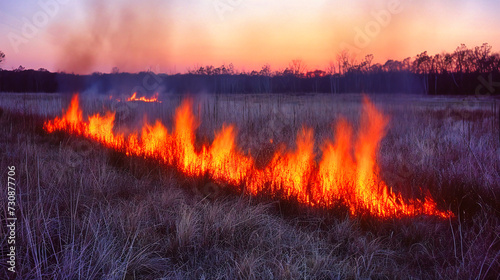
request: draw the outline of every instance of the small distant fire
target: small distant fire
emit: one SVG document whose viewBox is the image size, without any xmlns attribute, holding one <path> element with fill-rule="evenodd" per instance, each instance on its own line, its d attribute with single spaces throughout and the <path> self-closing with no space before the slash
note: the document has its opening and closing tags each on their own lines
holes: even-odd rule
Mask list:
<svg viewBox="0 0 500 280">
<path fill-rule="evenodd" d="M 137 93 L 135 91 L 131 97 L 126 100 L 129 101 L 134 101 L 151 102 L 156 102 L 160 103 L 162 102 L 158 100 L 158 93 L 155 93 L 151 98 L 147 98 L 143 96 L 143 97 L 138 98 L 136 97 Z"/>
<path fill-rule="evenodd" d="M 138 93 L 134 92 L 131 97 L 127 98 L 126 100 L 127 102 L 131 101 L 150 102 L 162 103 L 163 102 L 158 99 L 159 95 L 160 94 L 156 93 L 150 98 L 147 98 L 143 96 L 138 98 L 137 99 L 137 94 Z M 111 96 L 109 96 L 109 99 L 111 100 L 114 98 Z M 117 101 L 121 101 L 122 100 L 118 98 Z"/>
<path fill-rule="evenodd" d="M 439 210 L 434 200 L 428 195 L 422 200 L 406 199 L 391 190 L 380 177 L 376 157 L 380 142 L 384 136 L 388 120 L 365 96 L 363 103 L 360 131 L 354 139 L 352 126 L 344 119 L 337 123 L 333 140 L 326 141 L 322 147 L 322 158 L 318 163 L 315 159 L 313 130 L 305 127 L 298 132 L 296 142 L 296 149 L 290 150 L 282 146 L 273 156 L 269 164 L 262 168 L 257 168 L 253 156 L 244 154 L 236 143 L 236 129 L 234 125 L 225 125 L 217 132 L 212 143 L 204 143 L 198 152 L 195 148 L 195 133 L 197 123 L 192 112 L 192 100 L 185 100 L 176 110 L 173 128 L 170 132 L 159 120 L 153 124 L 145 123 L 141 131 L 127 134 L 113 132 L 115 112 L 108 112 L 103 116 L 96 114 L 84 119 L 79 105 L 78 96 L 75 94 L 68 109 L 61 118 L 57 117 L 44 123 L 44 128 L 47 132 L 62 131 L 86 137 L 99 142 L 108 147 L 122 151 L 129 155 L 135 155 L 159 160 L 161 163 L 176 167 L 180 171 L 189 176 L 198 176 L 209 175 L 212 179 L 225 182 L 231 185 L 244 186 L 247 193 L 254 195 L 265 192 L 295 199 L 300 203 L 312 206 L 331 206 L 340 200 L 346 204 L 353 215 L 367 212 L 380 217 L 397 217 L 423 215 L 434 215 L 444 218 L 453 216 L 453 212 Z"/>
</svg>

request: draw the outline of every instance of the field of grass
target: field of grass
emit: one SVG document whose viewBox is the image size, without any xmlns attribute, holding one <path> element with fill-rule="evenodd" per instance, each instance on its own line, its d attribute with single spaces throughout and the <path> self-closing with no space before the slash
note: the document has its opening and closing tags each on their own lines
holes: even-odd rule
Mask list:
<svg viewBox="0 0 500 280">
<path fill-rule="evenodd" d="M 1 228 L 0 279 L 33 279 L 497 279 L 500 272 L 500 167 L 499 101 L 492 99 L 378 95 L 370 97 L 376 106 L 391 119 L 377 158 L 382 178 L 395 191 L 407 197 L 421 197 L 420 188 L 429 192 L 443 210 L 450 210 L 457 216 L 448 220 L 425 216 L 400 219 L 349 216 L 344 209 L 317 210 L 299 206 L 292 202 L 252 197 L 229 191 L 216 182 L 186 177 L 172 169 L 141 158 L 127 157 L 88 140 L 60 133 L 46 134 L 42 128 L 43 121 L 60 114 L 69 104 L 70 96 L 0 93 L 0 177 L 3 194 L 9 166 L 15 165 L 17 182 L 16 275 L 7 271 L 7 229 L 4 222 Z M 280 143 L 293 147 L 297 131 L 304 125 L 314 129 L 316 154 L 320 156 L 323 139 L 332 138 L 334 122 L 342 116 L 358 127 L 362 95 L 195 95 L 193 110 L 200 122 L 197 134 L 198 141 L 211 141 L 224 123 L 234 123 L 238 129 L 237 145 L 259 161 L 266 162 Z M 151 122 L 158 119 L 171 128 L 174 111 L 184 97 L 175 95 L 161 96 L 162 103 L 126 103 L 95 95 L 81 95 L 84 115 L 112 110 L 117 112 L 116 127 L 120 129 L 139 127 L 145 119 Z M 7 219 L 7 194 L 0 197 L 2 222 Z"/>
</svg>

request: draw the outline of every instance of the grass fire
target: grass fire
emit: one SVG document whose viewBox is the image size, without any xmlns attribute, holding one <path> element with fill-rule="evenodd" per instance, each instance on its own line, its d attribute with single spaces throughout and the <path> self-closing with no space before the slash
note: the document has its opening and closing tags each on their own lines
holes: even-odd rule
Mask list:
<svg viewBox="0 0 500 280">
<path fill-rule="evenodd" d="M 144 123 L 141 133 L 134 132 L 124 135 L 114 129 L 115 112 L 106 112 L 104 116 L 97 114 L 85 119 L 79 106 L 78 95 L 74 95 L 68 109 L 62 117 L 45 122 L 44 127 L 47 132 L 59 130 L 86 137 L 99 142 L 108 147 L 122 151 L 127 154 L 157 159 L 166 164 L 175 166 L 186 175 L 198 177 L 208 174 L 212 179 L 225 182 L 235 186 L 244 186 L 246 192 L 255 195 L 264 192 L 278 192 L 287 198 L 294 198 L 300 203 L 312 206 L 328 206 L 337 201 L 345 202 L 353 215 L 367 212 L 380 217 L 394 217 L 423 215 L 434 215 L 446 218 L 454 216 L 451 212 L 438 210 L 436 204 L 428 195 L 421 201 L 403 197 L 399 194 L 392 192 L 379 175 L 376 159 L 379 143 L 384 136 L 386 126 L 389 120 L 364 96 L 363 101 L 361 127 L 355 140 L 353 136 L 353 129 L 347 121 L 341 120 L 336 124 L 335 139 L 323 143 L 323 154 L 319 162 L 315 162 L 313 130 L 304 126 L 297 134 L 296 149 L 289 149 L 283 147 L 275 153 L 268 165 L 261 169 L 256 168 L 252 157 L 243 153 L 235 141 L 236 127 L 232 125 L 224 125 L 220 131 L 216 132 L 214 141 L 210 144 L 204 143 L 198 152 L 195 148 L 195 131 L 198 124 L 192 112 L 192 103 L 189 99 L 185 100 L 175 112 L 175 123 L 171 133 L 159 120 L 153 124 Z"/>
<path fill-rule="evenodd" d="M 0 280 L 51 279 L 157 280 L 200 279 L 451 279 L 500 280 L 500 28 L 500 1 L 235 1 L 179 1 L 19 0 L 0 4 L 0 98 Z"/>
<path fill-rule="evenodd" d="M 133 279 L 184 278 L 311 278 L 315 279 L 358 278 L 465 278 L 492 279 L 497 275 L 499 254 L 498 171 L 496 110 L 489 99 L 467 108 L 455 98 L 349 94 L 332 96 L 327 94 L 295 95 L 178 95 L 160 94 L 162 102 L 121 102 L 109 98 L 114 92 L 96 95 L 83 92 L 76 96 L 69 94 L 27 94 L 5 93 L 0 95 L 1 168 L 15 165 L 20 223 L 16 224 L 16 258 L 19 279 L 36 279 L 48 274 L 57 278 L 109 279 L 119 275 Z M 10 256 L 1 255 L 3 262 Z"/>
<path fill-rule="evenodd" d="M 163 101 L 158 100 L 158 93 L 155 93 L 152 97 L 148 98 L 144 96 L 138 97 L 137 96 L 137 92 L 134 92 L 131 96 L 126 99 L 127 102 L 135 102 L 133 101 L 142 102 L 153 102 L 160 103 Z M 113 96 L 111 94 L 108 99 L 113 100 Z M 117 101 L 121 101 L 121 99 L 119 98 L 115 100 Z"/>
<path fill-rule="evenodd" d="M 137 93 L 135 91 L 131 97 L 127 98 L 127 101 L 134 101 L 151 102 L 156 102 L 160 103 L 162 102 L 158 100 L 158 93 L 155 93 L 151 98 L 147 98 L 143 96 L 138 98 L 136 97 Z"/>
</svg>

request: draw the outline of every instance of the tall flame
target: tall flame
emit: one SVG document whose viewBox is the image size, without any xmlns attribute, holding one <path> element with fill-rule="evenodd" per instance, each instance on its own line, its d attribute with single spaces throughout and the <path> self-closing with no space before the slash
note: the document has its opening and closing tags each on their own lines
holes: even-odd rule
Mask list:
<svg viewBox="0 0 500 280">
<path fill-rule="evenodd" d="M 388 119 L 364 96 L 360 130 L 354 143 L 351 124 L 342 119 L 336 124 L 335 139 L 326 141 L 322 147 L 322 157 L 319 162 L 315 162 L 313 129 L 303 127 L 297 134 L 295 149 L 291 150 L 282 145 L 274 155 L 268 165 L 263 168 L 257 168 L 254 159 L 249 155 L 244 154 L 236 144 L 236 128 L 232 125 L 225 125 L 217 132 L 213 143 L 203 143 L 200 149 L 195 149 L 195 133 L 198 123 L 192 112 L 192 100 L 186 100 L 176 109 L 173 129 L 171 133 L 159 120 L 153 125 L 145 123 L 140 133 L 136 132 L 125 135 L 113 131 L 114 113 L 108 112 L 103 116 L 96 114 L 83 119 L 76 94 L 72 99 L 70 106 L 61 119 L 57 117 L 44 123 L 44 128 L 47 132 L 62 131 L 90 138 L 108 147 L 124 151 L 128 155 L 135 155 L 155 159 L 165 164 L 174 166 L 183 173 L 190 176 L 202 176 L 207 174 L 213 179 L 233 185 L 243 186 L 249 194 L 256 195 L 262 192 L 279 195 L 285 198 L 294 198 L 300 203 L 313 206 L 330 206 L 340 201 L 346 204 L 353 215 L 367 212 L 380 217 L 396 217 L 422 215 L 433 215 L 441 217 L 453 217 L 453 212 L 438 210 L 436 204 L 428 194 L 423 200 L 404 199 L 401 194 L 394 193 L 380 177 L 376 157 L 380 142 L 383 138 Z"/>
</svg>

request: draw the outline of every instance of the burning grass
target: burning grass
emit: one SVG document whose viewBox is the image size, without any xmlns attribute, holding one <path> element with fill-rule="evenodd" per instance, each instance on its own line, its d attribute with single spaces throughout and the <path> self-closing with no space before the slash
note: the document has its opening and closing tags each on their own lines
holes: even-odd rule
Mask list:
<svg viewBox="0 0 500 280">
<path fill-rule="evenodd" d="M 157 103 L 161 103 L 163 102 L 159 100 L 159 94 L 157 93 L 155 93 L 152 97 L 148 98 L 144 96 L 138 97 L 137 96 L 137 92 L 134 92 L 134 93 L 124 101 L 129 102 L 136 102 Z M 109 98 L 109 100 L 113 100 L 114 99 L 112 95 L 110 95 Z M 117 98 L 116 101 L 121 102 L 122 100 L 121 98 Z"/>
<path fill-rule="evenodd" d="M 336 141 L 326 142 L 322 158 L 318 165 L 314 160 L 314 140 L 312 130 L 304 127 L 297 133 L 296 150 L 287 150 L 283 147 L 273 155 L 271 162 L 262 169 L 256 169 L 253 158 L 242 153 L 236 145 L 235 126 L 226 125 L 216 134 L 211 146 L 204 142 L 200 151 L 195 150 L 195 130 L 198 125 L 191 110 L 192 102 L 186 99 L 176 111 L 174 129 L 171 135 L 165 126 L 158 121 L 154 125 L 144 124 L 140 137 L 135 131 L 127 136 L 113 130 L 115 117 L 115 112 L 106 112 L 104 116 L 92 115 L 85 120 L 79 107 L 78 96 L 74 95 L 70 106 L 62 118 L 57 117 L 44 123 L 44 129 L 50 133 L 58 130 L 85 137 L 101 142 L 107 147 L 122 151 L 129 155 L 143 156 L 158 159 L 163 163 L 175 166 L 188 176 L 202 177 L 206 174 L 211 178 L 232 185 L 244 185 L 245 191 L 251 194 L 256 195 L 262 192 L 274 194 L 280 193 L 285 198 L 293 198 L 302 204 L 327 207 L 338 201 L 345 203 L 349 208 L 352 215 L 366 212 L 379 217 L 392 217 L 413 216 L 422 214 L 439 216 L 445 218 L 454 216 L 450 211 L 440 211 L 431 197 L 427 196 L 421 201 L 405 199 L 399 194 L 393 193 L 378 174 L 378 167 L 375 162 L 378 146 L 384 135 L 388 119 L 365 97 L 363 101 L 363 111 L 360 131 L 354 145 L 352 139 L 352 127 L 342 119 L 336 128 Z"/>
<path fill-rule="evenodd" d="M 319 211 L 293 203 L 293 199 L 269 202 L 246 195 L 228 194 L 217 186 L 218 182 L 204 176 L 194 178 L 172 166 L 157 164 L 157 159 L 126 155 L 81 136 L 58 132 L 46 135 L 42 130 L 44 120 L 35 116 L 11 113 L 7 108 L 0 117 L 1 153 L 0 169 L 5 170 L 8 165 L 16 164 L 19 174 L 19 258 L 17 279 L 53 278 L 58 279 L 86 278 L 175 279 L 197 278 L 224 279 L 300 278 L 323 279 L 393 278 L 456 279 L 492 279 L 499 274 L 500 247 L 498 201 L 493 198 L 498 192 L 495 182 L 499 170 L 494 168 L 496 161 L 492 132 L 485 125 L 490 119 L 472 119 L 470 142 L 455 139 L 456 129 L 462 129 L 454 118 L 439 119 L 427 113 L 419 115 L 416 123 L 412 122 L 413 115 L 391 115 L 391 122 L 376 159 L 380 176 L 406 197 L 417 197 L 419 190 L 410 188 L 421 186 L 436 199 L 449 203 L 458 217 L 443 219 L 425 215 L 381 220 L 373 216 L 350 216 L 350 209 Z M 214 143 L 215 137 L 206 141 L 197 133 L 194 149 L 201 152 L 203 143 Z M 279 145 L 267 142 L 270 149 L 262 169 L 271 161 Z M 440 152 L 419 154 L 418 146 L 429 147 Z M 346 123 L 361 124 L 346 116 Z M 334 149 L 336 141 L 331 146 L 325 145 L 322 150 Z M 6 206 L 6 196 L 1 196 L 0 203 Z M 2 252 L 0 263 L 5 263 L 6 255 Z M 394 108 L 386 106 L 384 112 L 393 112 Z M 240 134 L 249 126 L 240 125 Z M 6 173 L 0 173 L 0 180 L 5 180 Z M 0 278 L 8 278 L 3 269 Z M 440 125 L 444 125 L 443 132 L 437 132 Z M 323 131 L 313 132 L 315 138 Z M 399 158 L 397 151 L 405 151 Z M 2 239 L 2 249 L 7 239 Z"/>
</svg>

